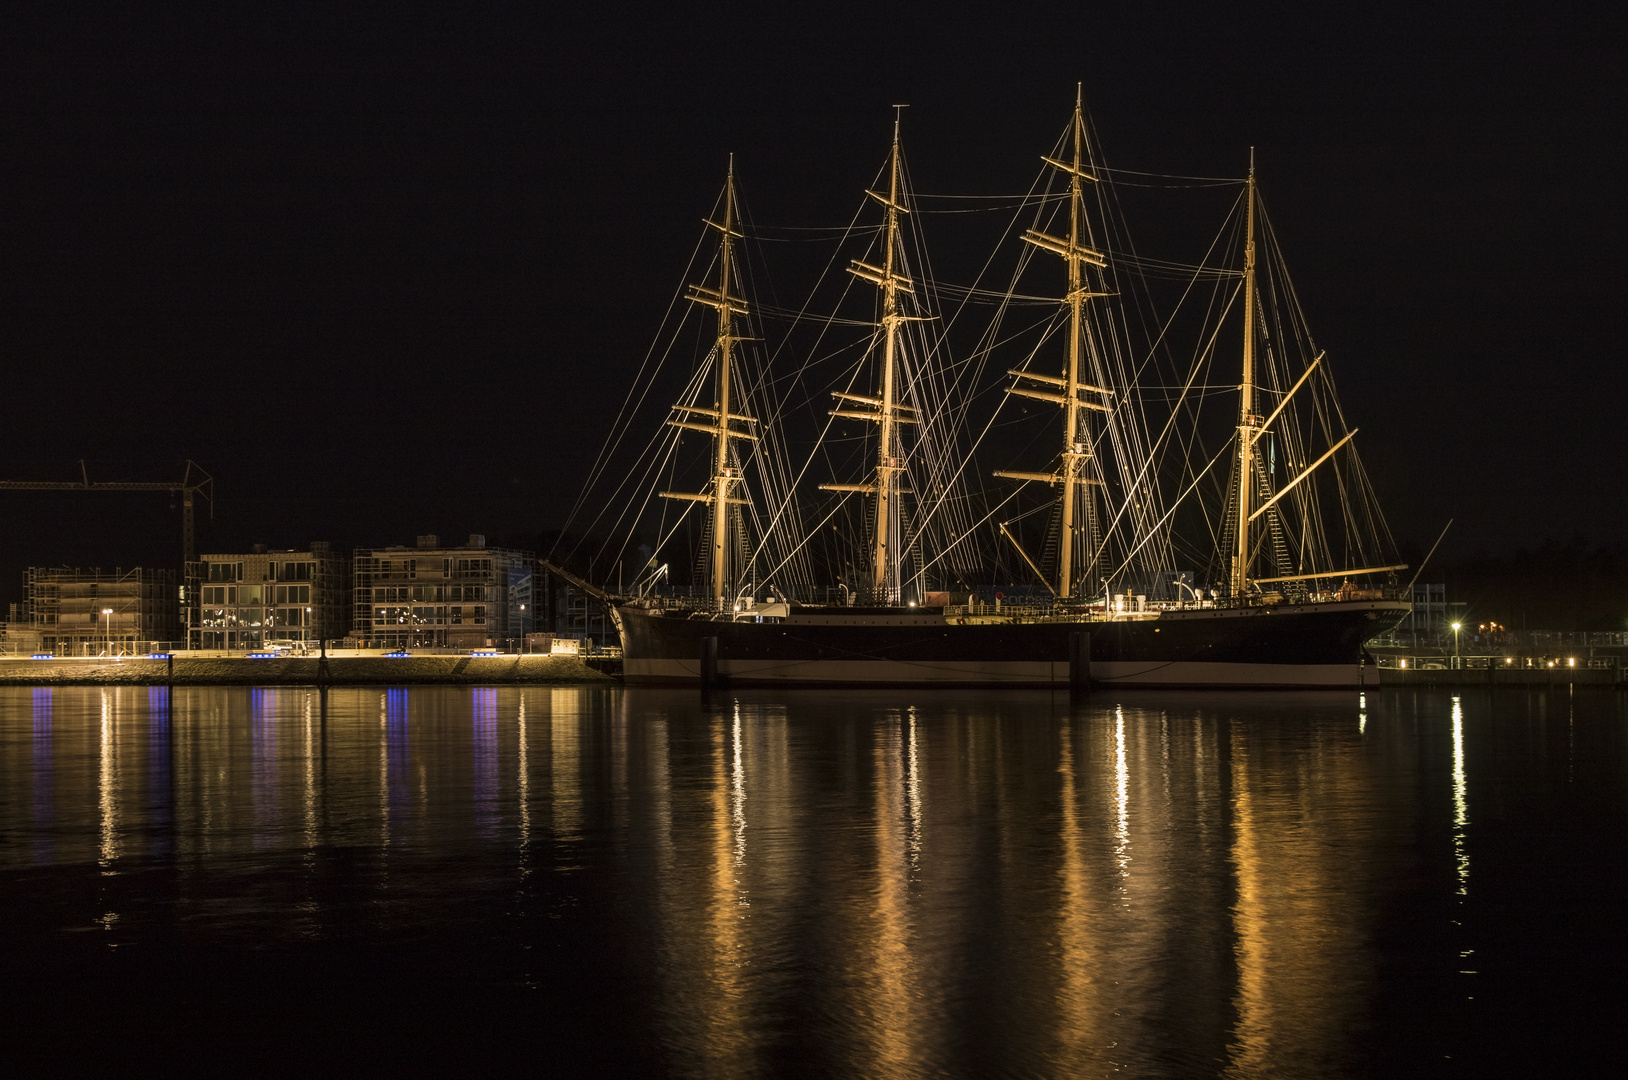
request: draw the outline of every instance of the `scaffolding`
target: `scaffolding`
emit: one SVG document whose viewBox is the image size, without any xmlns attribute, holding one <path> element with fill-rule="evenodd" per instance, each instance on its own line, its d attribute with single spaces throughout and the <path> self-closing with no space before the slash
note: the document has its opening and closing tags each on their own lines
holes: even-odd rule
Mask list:
<svg viewBox="0 0 1628 1080">
<path fill-rule="evenodd" d="M 99 569 L 29 567 L 25 574 L 27 623 L 38 636 L 41 650 L 59 655 L 127 655 L 145 650 L 153 643 L 170 643 L 178 640 L 180 627 L 175 580 L 172 571 L 137 568 L 106 573 Z"/>
</svg>

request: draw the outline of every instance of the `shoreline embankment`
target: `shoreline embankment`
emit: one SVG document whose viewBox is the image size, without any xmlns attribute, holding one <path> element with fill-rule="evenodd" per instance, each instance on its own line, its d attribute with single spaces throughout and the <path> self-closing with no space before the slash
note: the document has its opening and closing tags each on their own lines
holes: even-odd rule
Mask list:
<svg viewBox="0 0 1628 1080">
<path fill-rule="evenodd" d="M 591 668 L 576 656 L 530 655 L 480 657 L 445 655 L 403 657 L 311 657 L 251 658 L 246 657 L 0 660 L 0 684 L 25 685 L 326 685 L 481 684 L 615 684 L 621 680 Z"/>
</svg>

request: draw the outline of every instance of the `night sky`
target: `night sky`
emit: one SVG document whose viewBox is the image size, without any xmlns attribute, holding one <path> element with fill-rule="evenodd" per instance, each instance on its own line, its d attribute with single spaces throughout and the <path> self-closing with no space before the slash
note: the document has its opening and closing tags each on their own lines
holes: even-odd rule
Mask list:
<svg viewBox="0 0 1628 1080">
<path fill-rule="evenodd" d="M 984 10 L 877 3 L 849 6 L 563 6 L 238 5 L 206 17 L 48 7 L 9 14 L 0 49 L 0 354 L 6 386 L 0 479 L 75 479 L 83 457 L 94 479 L 169 480 L 192 457 L 218 479 L 215 518 L 200 525 L 200 549 L 410 543 L 418 533 L 520 538 L 559 526 L 676 288 L 732 151 L 754 222 L 778 226 L 845 225 L 884 158 L 895 103 L 907 103 L 904 142 L 919 192 L 992 194 L 1025 191 L 1067 119 L 1078 80 L 1110 165 L 1154 172 L 1236 177 L 1256 146 L 1262 189 L 1314 333 L 1336 362 L 1345 406 L 1398 537 L 1427 547 L 1449 517 L 1458 519 L 1445 550 L 1501 552 L 1550 537 L 1615 543 L 1628 534 L 1622 185 L 1626 175 L 1623 19 L 1560 5 L 993 5 Z M 163 495 L 0 494 L 0 599 L 18 599 L 24 566 L 177 563 L 180 514 Z M 1131 219 L 1144 253 L 1195 260 L 1211 233 Z M 935 222 L 935 267 L 949 281 L 980 258 Z"/>
</svg>

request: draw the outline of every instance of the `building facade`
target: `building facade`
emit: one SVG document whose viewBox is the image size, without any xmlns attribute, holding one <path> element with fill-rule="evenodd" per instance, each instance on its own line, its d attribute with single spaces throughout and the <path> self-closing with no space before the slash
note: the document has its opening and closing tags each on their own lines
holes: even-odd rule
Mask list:
<svg viewBox="0 0 1628 1080">
<path fill-rule="evenodd" d="M 575 586 L 551 573 L 539 572 L 537 595 L 538 617 L 536 621 L 538 630 L 549 632 L 555 637 L 587 642 L 594 651 L 620 646 L 620 636 L 603 603 L 594 599 Z"/>
<path fill-rule="evenodd" d="M 1446 584 L 1439 583 L 1414 583 L 1411 587 L 1410 598 L 1412 605 L 1409 615 L 1393 630 L 1375 639 L 1373 644 L 1389 647 L 1442 647 L 1451 645 L 1454 639 L 1453 622 L 1463 623 L 1467 604 L 1461 601 L 1448 601 Z"/>
<path fill-rule="evenodd" d="M 464 546 L 442 547 L 435 535 L 420 536 L 415 547 L 358 548 L 353 554 L 354 614 L 352 636 L 362 647 L 395 648 L 431 647 L 519 649 L 534 625 L 534 557 L 531 553 L 485 546 L 485 537 L 475 533 Z"/>
<path fill-rule="evenodd" d="M 57 655 L 124 655 L 175 646 L 180 635 L 179 590 L 172 571 L 137 568 L 106 573 L 98 569 L 61 568 L 29 568 L 25 575 L 25 599 L 18 614 L 25 617 L 30 630 L 38 636 L 39 650 Z"/>
<path fill-rule="evenodd" d="M 349 631 L 349 563 L 326 542 L 315 542 L 308 551 L 259 549 L 245 554 L 205 554 L 201 560 L 198 625 L 191 630 L 193 649 L 251 649 L 279 642 L 312 646 L 322 641 L 343 639 Z"/>
</svg>

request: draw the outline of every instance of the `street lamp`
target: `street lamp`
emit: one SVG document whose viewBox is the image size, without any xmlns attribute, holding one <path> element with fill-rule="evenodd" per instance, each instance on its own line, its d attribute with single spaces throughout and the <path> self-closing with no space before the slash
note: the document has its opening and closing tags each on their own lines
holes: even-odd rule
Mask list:
<svg viewBox="0 0 1628 1080">
<path fill-rule="evenodd" d="M 1463 623 L 1456 621 L 1450 624 L 1455 636 L 1455 650 L 1454 654 L 1455 662 L 1455 668 L 1461 666 L 1460 662 L 1459 635 Z"/>
<path fill-rule="evenodd" d="M 112 652 L 111 643 L 111 616 L 113 612 L 113 608 L 104 608 L 101 612 L 104 618 L 106 627 L 104 635 L 105 647 L 105 652 L 110 656 Z"/>
<path fill-rule="evenodd" d="M 305 607 L 305 619 L 302 628 L 302 652 L 308 652 L 309 631 L 311 620 L 311 606 Z"/>
</svg>

